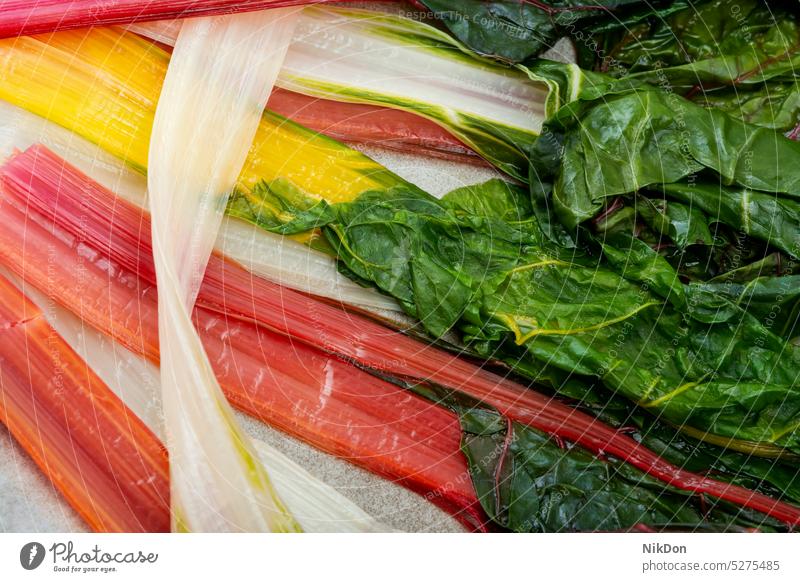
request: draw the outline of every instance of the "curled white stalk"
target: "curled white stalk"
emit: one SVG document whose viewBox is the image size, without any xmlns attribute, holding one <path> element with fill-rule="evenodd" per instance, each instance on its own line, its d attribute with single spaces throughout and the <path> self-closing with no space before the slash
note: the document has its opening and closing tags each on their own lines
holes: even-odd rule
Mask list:
<svg viewBox="0 0 800 582">
<path fill-rule="evenodd" d="M 191 319 L 191 312 L 219 229 L 228 197 L 236 182 L 282 62 L 295 25 L 296 9 L 281 9 L 249 14 L 186 20 L 179 34 L 157 107 L 149 153 L 148 191 L 152 221 L 153 249 L 158 286 L 162 397 L 169 452 L 174 528 L 180 531 L 302 531 L 277 493 L 251 442 L 239 425 L 218 384 Z"/>
</svg>

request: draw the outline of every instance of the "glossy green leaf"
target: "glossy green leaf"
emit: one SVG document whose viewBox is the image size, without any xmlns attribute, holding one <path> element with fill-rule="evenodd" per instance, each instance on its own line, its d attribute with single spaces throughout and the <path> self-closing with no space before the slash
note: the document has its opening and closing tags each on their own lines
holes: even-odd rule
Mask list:
<svg viewBox="0 0 800 582">
<path fill-rule="evenodd" d="M 486 411 L 470 411 L 461 415 L 464 434 L 462 446 L 469 462 L 472 478 L 484 509 L 496 522 L 513 531 L 526 532 L 623 531 L 642 525 L 657 529 L 675 527 L 687 530 L 707 529 L 728 531 L 751 527 L 770 528 L 776 526 L 758 514 L 753 515 L 665 486 L 629 465 L 612 458 L 601 460 L 568 443 L 559 443 L 540 432 L 522 425 L 505 423 L 499 415 Z"/>
<path fill-rule="evenodd" d="M 709 218 L 698 206 L 692 204 L 693 199 L 687 204 L 663 199 L 641 196 L 637 198 L 638 206 L 638 215 L 657 233 L 669 238 L 678 248 L 682 250 L 691 245 L 713 245 L 714 241 L 709 226 Z"/>
<path fill-rule="evenodd" d="M 716 220 L 731 226 L 744 233 L 769 244 L 794 256 L 800 256 L 800 201 L 796 198 L 792 198 L 739 186 L 735 187 L 722 184 L 709 182 L 693 183 L 680 182 L 672 184 L 665 184 L 659 187 L 667 197 L 677 200 L 703 211 Z M 787 166 L 787 173 L 791 173 Z"/>
<path fill-rule="evenodd" d="M 652 88 L 640 87 L 610 93 L 593 101 L 576 101 L 561 108 L 547 124 L 543 134 L 552 134 L 552 139 L 538 139 L 531 154 L 540 184 L 531 187 L 551 196 L 554 210 L 560 221 L 569 230 L 595 216 L 609 197 L 636 192 L 643 188 L 689 180 L 702 171 L 712 172 L 708 177 L 725 186 L 735 186 L 796 199 L 800 196 L 800 173 L 796 161 L 800 156 L 800 143 L 789 140 L 772 130 L 749 125 L 718 110 L 705 109 L 675 95 Z M 555 156 L 560 156 L 560 165 L 548 162 Z"/>
<path fill-rule="evenodd" d="M 597 65 L 617 76 L 626 75 L 645 80 L 690 98 L 704 105 L 721 109 L 748 122 L 785 131 L 791 130 L 800 120 L 800 87 L 796 73 L 800 64 L 800 22 L 790 3 L 768 3 L 761 0 L 713 0 L 696 3 L 673 3 L 684 7 L 667 17 L 650 17 L 623 29 L 611 30 L 604 38 L 603 61 Z"/>
<path fill-rule="evenodd" d="M 463 0 L 420 0 L 445 27 L 458 39 L 477 53 L 512 63 L 518 63 L 537 56 L 553 46 L 560 37 L 573 35 L 582 38 L 595 26 L 612 26 L 628 19 L 637 20 L 652 12 L 652 5 L 663 6 L 669 2 L 644 2 L 640 0 L 612 0 L 608 1 L 562 0 L 536 2 Z"/>
<path fill-rule="evenodd" d="M 454 330 L 482 357 L 521 362 L 517 369 L 536 379 L 537 370 L 550 369 L 597 379 L 609 390 L 676 425 L 684 425 L 717 440 L 737 440 L 739 448 L 763 454 L 779 454 L 782 448 L 800 452 L 800 350 L 734 301 L 699 284 L 679 285 L 671 266 L 637 239 L 606 245 L 607 263 L 576 249 L 570 250 L 551 244 L 542 233 L 522 189 L 497 181 L 457 191 L 440 201 L 414 189 L 399 188 L 366 194 L 351 203 L 331 205 L 323 231 L 348 271 L 394 297 L 434 338 Z"/>
<path fill-rule="evenodd" d="M 665 18 L 661 15 L 642 20 L 632 29 L 618 31 L 615 38 L 606 39 L 614 66 L 623 69 L 629 74 L 637 74 L 652 80 L 656 73 L 669 80 L 673 88 L 694 86 L 699 83 L 712 83 L 750 85 L 777 78 L 791 78 L 800 63 L 800 55 L 797 51 L 800 40 L 800 30 L 796 17 L 788 7 L 788 3 L 770 6 L 761 0 L 709 0 L 693 3 L 681 2 L 682 8 Z"/>
<path fill-rule="evenodd" d="M 516 532 L 624 531 L 640 526 L 657 529 L 672 528 L 691 530 L 734 531 L 755 526 L 766 531 L 781 526 L 756 513 L 669 487 L 616 458 L 596 457 L 576 445 L 553 438 L 533 428 L 509 421 L 494 410 L 458 392 L 430 384 L 402 384 L 405 388 L 455 412 L 459 417 L 462 429 L 462 449 L 468 461 L 471 478 L 485 513 L 499 526 Z M 698 470 L 714 470 L 725 479 L 781 495 L 781 490 L 764 484 L 764 477 L 772 478 L 791 494 L 798 493 L 792 488 L 794 472 L 784 469 L 767 469 L 739 454 L 739 465 L 731 472 L 724 463 L 737 456 L 707 445 L 685 445 L 682 451 L 679 443 L 686 443 L 680 437 L 661 440 L 670 431 L 645 420 L 648 438 L 661 453 L 682 465 L 689 465 Z"/>
</svg>

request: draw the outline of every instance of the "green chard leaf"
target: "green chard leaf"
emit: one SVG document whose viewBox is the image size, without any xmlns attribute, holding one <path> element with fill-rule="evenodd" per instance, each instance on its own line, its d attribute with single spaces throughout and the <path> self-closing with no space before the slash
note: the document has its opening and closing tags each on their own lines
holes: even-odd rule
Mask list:
<svg viewBox="0 0 800 582">
<path fill-rule="evenodd" d="M 751 88 L 743 88 L 737 87 L 698 91 L 690 97 L 693 101 L 705 107 L 719 109 L 748 123 L 790 133 L 800 122 L 800 83 L 796 80 L 788 82 L 772 82 Z"/>
<path fill-rule="evenodd" d="M 538 56 L 553 46 L 561 36 L 573 36 L 588 40 L 593 27 L 616 27 L 635 22 L 659 10 L 653 6 L 667 7 L 669 2 L 645 2 L 641 0 L 611 0 L 603 1 L 581 0 L 555 0 L 538 2 L 462 0 L 419 0 L 454 36 L 477 53 L 511 63 L 519 63 Z"/>
<path fill-rule="evenodd" d="M 331 221 L 333 217 L 330 207 L 325 201 L 311 197 L 287 180 L 277 179 L 269 183 L 263 182 L 257 183 L 250 192 L 238 187 L 232 194 L 226 209 L 227 214 L 253 223 L 265 229 L 281 234 L 292 234 L 309 231 Z"/>
<path fill-rule="evenodd" d="M 675 528 L 691 530 L 733 531 L 755 527 L 767 530 L 782 527 L 763 516 L 728 504 L 669 487 L 639 470 L 613 457 L 598 458 L 576 445 L 553 438 L 533 428 L 510 421 L 495 410 L 464 395 L 438 385 L 426 384 L 404 384 L 405 388 L 454 411 L 459 417 L 462 429 L 462 449 L 468 461 L 471 477 L 482 506 L 492 521 L 505 529 L 520 532 L 623 531 L 642 525 L 652 529 Z M 704 469 L 712 467 L 725 471 L 723 462 L 706 453 Z M 760 478 L 739 478 L 740 482 L 761 487 Z M 776 471 L 776 479 L 783 476 L 787 490 L 793 479 Z M 665 451 L 675 448 L 671 441 L 658 447 Z M 673 454 L 677 461 L 686 462 L 686 455 Z"/>
<path fill-rule="evenodd" d="M 603 261 L 577 248 L 565 249 L 547 240 L 522 189 L 497 180 L 478 186 L 457 190 L 440 201 L 416 189 L 402 187 L 364 194 L 352 202 L 331 205 L 322 231 L 349 273 L 391 295 L 435 338 L 454 330 L 482 357 L 523 362 L 516 367 L 536 380 L 537 370 L 548 369 L 599 380 L 610 390 L 675 425 L 688 427 L 704 438 L 763 455 L 780 455 L 784 449 L 800 453 L 800 349 L 729 295 L 717 293 L 699 283 L 680 285 L 674 267 L 636 238 L 618 235 L 603 242 Z"/>
<path fill-rule="evenodd" d="M 698 3 L 678 2 L 673 4 L 683 6 L 670 15 L 640 20 L 632 26 L 609 31 L 604 37 L 602 58 L 596 64 L 600 69 L 618 76 L 641 79 L 688 97 L 705 106 L 718 108 L 751 123 L 784 131 L 792 129 L 800 120 L 800 86 L 796 73 L 800 64 L 800 21 L 791 2 L 769 3 L 762 0 L 712 0 Z"/>
<path fill-rule="evenodd" d="M 532 185 L 534 199 L 550 195 L 555 215 L 568 231 L 598 214 L 607 199 L 657 185 L 690 182 L 701 172 L 699 179 L 729 187 L 738 187 L 795 200 L 800 199 L 800 174 L 796 162 L 800 153 L 800 143 L 789 140 L 772 130 L 749 125 L 718 110 L 707 110 L 677 96 L 654 88 L 638 87 L 610 93 L 593 101 L 576 101 L 565 106 L 546 124 L 543 137 L 551 133 L 553 138 L 537 140 L 532 152 L 532 164 L 539 183 Z M 560 153 L 560 165 L 550 161 Z"/>
<path fill-rule="evenodd" d="M 477 54 L 494 58 L 521 68 L 537 66 L 539 56 L 563 37 L 570 38 L 577 51 L 579 64 L 585 69 L 591 69 L 633 82 L 646 82 L 690 99 L 705 107 L 718 109 L 747 122 L 785 132 L 794 130 L 800 121 L 800 81 L 795 73 L 800 67 L 800 20 L 793 2 L 768 3 L 763 0 L 724 0 L 644 2 L 633 0 L 594 2 L 575 0 L 540 2 L 457 0 L 421 0 L 421 4 L 455 37 Z"/>
<path fill-rule="evenodd" d="M 800 308 L 800 275 L 782 276 L 783 277 L 767 276 L 758 277 L 744 283 L 730 280 L 715 281 L 699 284 L 699 287 L 708 293 L 723 297 L 728 301 L 732 302 L 756 317 L 765 328 L 787 339 L 793 339 L 800 334 L 798 315 Z"/>
<path fill-rule="evenodd" d="M 681 182 L 659 186 L 666 197 L 683 202 L 752 237 L 765 242 L 793 256 L 800 256 L 800 199 L 783 197 L 779 194 L 760 191 L 742 186 L 731 186 L 710 182 L 694 183 Z"/>
<path fill-rule="evenodd" d="M 693 197 L 688 205 L 677 202 L 643 196 L 637 197 L 639 216 L 657 233 L 669 238 L 681 251 L 692 245 L 714 245 L 714 240 L 709 227 L 709 218 L 701 209 L 692 204 Z"/>
<path fill-rule="evenodd" d="M 691 87 L 699 83 L 738 84 L 758 84 L 766 80 L 778 78 L 789 79 L 799 64 L 800 32 L 795 11 L 779 4 L 770 6 L 762 0 L 707 0 L 700 2 L 675 2 L 676 10 L 664 19 L 664 14 L 640 20 L 633 29 L 619 29 L 614 36 L 609 35 L 605 40 L 610 49 L 609 60 L 613 60 L 612 69 L 654 80 L 656 74 L 669 81 L 671 88 Z"/>
<path fill-rule="evenodd" d="M 643 409 L 631 406 L 630 402 L 610 392 L 603 386 L 588 380 L 581 382 L 574 377 L 557 385 L 557 391 L 573 400 L 573 405 L 620 429 L 676 466 L 692 472 L 713 475 L 714 478 L 760 491 L 768 495 L 800 503 L 800 470 L 795 459 L 759 458 L 750 453 L 737 452 L 690 437 L 664 422 L 646 413 Z"/>
<path fill-rule="evenodd" d="M 776 526 L 757 514 L 752 515 L 735 508 L 668 487 L 631 466 L 614 458 L 600 459 L 569 443 L 559 443 L 541 432 L 515 423 L 508 425 L 497 415 L 483 411 L 463 414 L 461 418 L 464 433 L 462 448 L 468 459 L 473 480 L 484 510 L 498 523 L 515 532 L 624 531 L 643 525 L 656 529 L 675 527 L 688 530 L 705 529 L 728 531 L 752 527 L 770 529 Z"/>
</svg>

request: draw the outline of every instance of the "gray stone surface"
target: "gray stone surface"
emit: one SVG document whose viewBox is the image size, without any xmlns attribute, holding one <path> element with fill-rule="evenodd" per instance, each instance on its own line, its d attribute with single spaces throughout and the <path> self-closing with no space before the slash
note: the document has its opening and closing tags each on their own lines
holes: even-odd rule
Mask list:
<svg viewBox="0 0 800 582">
<path fill-rule="evenodd" d="M 76 532 L 87 531 L 84 523 L 54 488 L 49 481 L 11 436 L 6 427 L 0 423 L 0 532 Z"/>
</svg>

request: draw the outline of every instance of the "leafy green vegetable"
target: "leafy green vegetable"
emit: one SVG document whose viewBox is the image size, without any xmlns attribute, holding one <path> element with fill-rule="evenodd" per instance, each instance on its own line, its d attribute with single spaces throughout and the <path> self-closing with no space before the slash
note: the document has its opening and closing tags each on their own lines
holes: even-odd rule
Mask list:
<svg viewBox="0 0 800 582">
<path fill-rule="evenodd" d="M 628 530 L 641 523 L 656 528 L 676 526 L 688 529 L 718 526 L 721 531 L 749 527 L 776 527 L 758 514 L 753 514 L 685 492 L 669 488 L 627 464 L 612 458 L 601 460 L 568 443 L 559 444 L 538 431 L 514 423 L 509 426 L 499 415 L 484 411 L 471 411 L 461 415 L 464 436 L 462 446 L 469 462 L 473 481 L 484 509 L 493 520 L 514 531 L 533 532 Z"/>
<path fill-rule="evenodd" d="M 714 245 L 714 240 L 710 230 L 708 217 L 697 207 L 663 199 L 638 196 L 639 205 L 638 210 L 639 216 L 656 232 L 671 239 L 680 250 L 696 244 L 705 245 Z"/>
<path fill-rule="evenodd" d="M 771 82 L 762 86 L 750 89 L 736 87 L 716 89 L 712 91 L 698 91 L 691 99 L 702 106 L 722 110 L 749 123 L 782 131 L 790 132 L 800 121 L 800 85 L 796 80 L 789 82 Z"/>
<path fill-rule="evenodd" d="M 532 186 L 536 197 L 551 197 L 555 214 L 570 232 L 583 222 L 597 215 L 607 198 L 636 192 L 643 188 L 684 181 L 692 201 L 704 198 L 709 192 L 695 184 L 718 184 L 771 194 L 795 201 L 800 197 L 800 174 L 796 162 L 800 153 L 800 144 L 785 138 L 772 130 L 749 125 L 718 110 L 707 110 L 677 96 L 649 87 L 613 89 L 595 100 L 577 100 L 563 107 L 546 123 L 546 132 L 551 138 L 537 140 L 532 153 L 533 171 L 538 179 Z M 735 227 L 745 226 L 749 211 L 730 224 Z M 680 200 L 687 204 L 687 194 Z M 561 162 L 552 164 L 553 157 Z"/>
<path fill-rule="evenodd" d="M 536 58 L 562 37 L 570 38 L 578 51 L 579 62 L 583 67 L 632 80 L 645 81 L 674 93 L 685 96 L 704 106 L 719 109 L 750 123 L 787 132 L 800 123 L 800 84 L 796 72 L 800 66 L 800 22 L 793 2 L 769 3 L 762 0 L 726 0 L 643 2 L 632 0 L 597 2 L 574 0 L 543 2 L 457 0 L 421 0 L 457 39 L 477 53 L 510 63 L 533 66 Z"/>
<path fill-rule="evenodd" d="M 648 190 L 647 195 L 625 196 L 615 198 L 600 215 L 589 223 L 587 230 L 582 232 L 584 242 L 591 241 L 605 252 L 605 258 L 619 270 L 628 260 L 622 255 L 623 262 L 613 260 L 620 253 L 610 246 L 632 248 L 631 237 L 639 240 L 635 247 L 640 254 L 649 254 L 654 264 L 665 265 L 655 254 L 667 261 L 672 270 L 666 280 L 676 278 L 683 283 L 728 280 L 746 283 L 760 276 L 783 276 L 797 273 L 800 266 L 795 259 L 767 244 L 749 236 L 741 230 L 732 229 L 694 206 L 685 205 L 663 198 L 661 193 Z M 653 208 L 668 208 L 677 205 L 688 209 L 691 213 L 689 222 L 675 225 L 668 221 L 669 217 Z M 685 246 L 681 243 L 680 224 L 686 224 L 695 233 Z M 777 224 L 782 223 L 779 217 L 774 219 Z M 666 298 L 666 293 L 659 291 Z"/>
<path fill-rule="evenodd" d="M 705 105 L 720 108 L 749 122 L 786 131 L 797 125 L 800 113 L 800 87 L 796 74 L 800 61 L 800 25 L 795 7 L 756 0 L 714 0 L 696 3 L 681 3 L 684 7 L 667 17 L 652 17 L 639 21 L 630 28 L 613 30 L 604 35 L 602 58 L 595 64 L 602 70 L 646 80 L 661 87 L 690 97 Z"/>
<path fill-rule="evenodd" d="M 715 478 L 760 491 L 778 498 L 784 498 L 800 503 L 800 471 L 794 458 L 788 460 L 761 458 L 717 446 L 691 438 L 649 415 L 639 408 L 633 407 L 626 400 L 611 393 L 596 382 L 577 382 L 574 378 L 559 385 L 558 392 L 575 399 L 575 405 L 630 434 L 633 438 L 675 465 L 691 472 L 707 474 Z"/>
<path fill-rule="evenodd" d="M 504 360 L 536 380 L 540 369 L 553 369 L 601 380 L 605 386 L 674 424 L 692 427 L 700 434 L 760 455 L 780 455 L 783 448 L 800 452 L 800 392 L 797 381 L 800 350 L 731 299 L 698 284 L 678 286 L 671 266 L 630 238 L 638 252 L 619 246 L 619 261 L 635 256 L 624 269 L 598 262 L 595 257 L 550 243 L 544 236 L 524 190 L 495 180 L 481 186 L 456 190 L 440 201 L 410 187 L 364 194 L 351 203 L 329 205 L 321 203 L 315 212 L 328 240 L 346 268 L 347 273 L 390 294 L 436 338 L 455 329 L 480 356 Z M 308 220 L 281 225 L 282 232 L 307 230 Z"/>
<path fill-rule="evenodd" d="M 586 76 L 574 99 L 552 116 L 531 154 L 531 189 L 534 212 L 547 239 L 569 249 L 589 244 L 618 272 L 631 281 L 648 281 L 654 291 L 674 302 L 682 297 L 674 283 L 701 282 L 761 261 L 779 249 L 778 260 L 785 266 L 794 265 L 800 249 L 800 214 L 797 166 L 793 162 L 800 153 L 798 144 L 769 129 L 755 127 L 718 111 L 705 109 L 673 94 L 627 79 L 614 83 L 597 76 Z M 649 276 L 642 270 L 641 261 L 648 261 Z M 738 302 L 745 311 L 750 309 L 748 302 Z M 795 329 L 793 319 L 783 328 Z M 554 83 L 566 84 L 553 76 Z"/>
<path fill-rule="evenodd" d="M 760 320 L 762 325 L 785 338 L 792 339 L 798 335 L 798 310 L 800 306 L 800 277 L 796 275 L 780 277 L 769 276 L 759 277 L 745 283 L 739 283 L 730 281 L 702 283 L 703 292 L 718 295 L 741 306 Z"/>
<path fill-rule="evenodd" d="M 498 1 L 464 0 L 419 0 L 419 4 L 424 5 L 462 42 L 480 55 L 488 56 L 512 63 L 520 63 L 538 55 L 550 48 L 562 36 L 591 31 L 593 26 L 603 25 L 608 26 L 629 24 L 626 19 L 638 20 L 654 11 L 653 5 L 667 6 L 669 2 L 644 2 L 640 0 L 613 0 L 609 1 L 569 0 L 522 2 L 512 0 Z"/>
<path fill-rule="evenodd" d="M 651 75 L 655 71 L 666 76 L 674 88 L 680 86 L 691 87 L 699 83 L 742 84 L 757 84 L 769 79 L 780 78 L 790 81 L 799 63 L 800 33 L 794 12 L 779 3 L 771 6 L 760 0 L 707 0 L 695 3 L 679 2 L 673 3 L 681 8 L 666 18 L 662 16 L 643 19 L 632 29 L 618 30 L 604 39 L 610 50 L 607 58 L 614 63 L 607 68 L 622 70 L 629 74 Z"/>
<path fill-rule="evenodd" d="M 542 532 L 626 530 L 642 525 L 659 529 L 666 528 L 730 530 L 754 527 L 765 529 L 782 528 L 779 524 L 757 513 L 667 486 L 628 464 L 612 457 L 597 458 L 576 445 L 553 438 L 535 429 L 510 421 L 494 410 L 462 394 L 437 385 L 425 384 L 405 384 L 406 388 L 458 414 L 462 428 L 462 449 L 468 461 L 472 481 L 485 512 L 497 524 L 506 529 L 521 532 Z M 701 470 L 712 468 L 726 472 L 722 459 L 702 452 L 688 458 L 695 466 L 706 461 Z M 728 478 L 762 488 L 761 479 L 741 478 L 742 468 L 738 467 Z M 668 453 L 675 451 L 674 438 L 667 443 L 659 442 L 659 450 Z M 786 471 L 784 486 L 791 491 L 791 473 Z M 679 453 L 670 456 L 685 464 L 688 457 Z M 745 458 L 742 465 L 749 466 Z"/>
<path fill-rule="evenodd" d="M 737 227 L 740 231 L 757 239 L 768 242 L 775 247 L 793 256 L 800 256 L 800 202 L 795 199 L 784 198 L 775 194 L 762 192 L 744 187 L 731 187 L 720 184 L 706 183 L 680 183 L 666 184 L 660 187 L 664 194 L 669 198 L 691 204 L 693 208 L 706 213 L 720 222 Z"/>
</svg>

